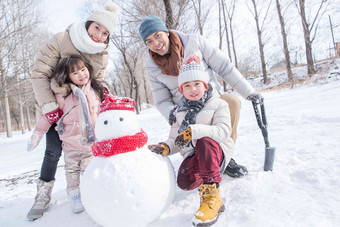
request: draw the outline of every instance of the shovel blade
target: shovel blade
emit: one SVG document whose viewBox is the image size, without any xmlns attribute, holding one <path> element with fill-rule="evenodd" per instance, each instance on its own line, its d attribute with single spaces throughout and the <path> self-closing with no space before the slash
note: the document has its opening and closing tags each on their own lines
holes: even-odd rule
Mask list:
<svg viewBox="0 0 340 227">
<path fill-rule="evenodd" d="M 273 169 L 274 160 L 275 154 L 275 147 L 269 147 L 265 148 L 265 158 L 264 167 L 264 171 L 272 171 Z"/>
</svg>

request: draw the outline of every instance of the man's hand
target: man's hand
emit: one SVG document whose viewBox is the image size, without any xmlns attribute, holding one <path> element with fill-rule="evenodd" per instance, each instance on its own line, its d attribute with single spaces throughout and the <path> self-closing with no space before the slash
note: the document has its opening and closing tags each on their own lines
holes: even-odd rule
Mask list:
<svg viewBox="0 0 340 227">
<path fill-rule="evenodd" d="M 157 154 L 161 154 L 163 157 L 168 155 L 170 153 L 170 149 L 169 146 L 164 143 L 163 144 L 151 145 L 148 146 L 149 150 L 150 150 L 155 153 Z"/>
<path fill-rule="evenodd" d="M 263 98 L 261 94 L 257 93 L 253 92 L 255 93 L 251 93 L 247 98 L 247 100 L 249 100 L 258 104 L 258 103 L 262 103 L 264 98 Z"/>
<path fill-rule="evenodd" d="M 177 145 L 181 148 L 182 148 L 188 144 L 192 139 L 191 127 L 190 129 L 190 127 L 184 131 L 177 136 L 175 140 L 175 145 Z"/>
</svg>

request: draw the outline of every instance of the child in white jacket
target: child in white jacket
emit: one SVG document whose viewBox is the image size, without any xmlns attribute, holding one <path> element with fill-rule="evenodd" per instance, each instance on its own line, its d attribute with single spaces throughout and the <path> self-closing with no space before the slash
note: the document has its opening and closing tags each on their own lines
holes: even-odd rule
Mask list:
<svg viewBox="0 0 340 227">
<path fill-rule="evenodd" d="M 232 156 L 234 143 L 230 137 L 231 131 L 230 114 L 228 104 L 220 98 L 219 94 L 208 84 L 209 79 L 209 75 L 205 72 L 200 59 L 197 55 L 191 55 L 186 60 L 181 69 L 178 80 L 179 91 L 183 96 L 176 107 L 171 111 L 170 118 L 172 124 L 168 140 L 157 145 L 149 145 L 150 150 L 164 156 L 180 152 L 184 159 L 178 171 L 177 179 L 177 183 L 180 188 L 184 190 L 191 190 L 199 187 L 199 193 L 201 197 L 201 204 L 193 219 L 194 224 L 204 223 L 204 225 L 210 225 L 216 222 L 220 211 L 224 211 L 224 206 L 219 191 L 219 184 L 222 180 L 221 175 Z"/>
</svg>

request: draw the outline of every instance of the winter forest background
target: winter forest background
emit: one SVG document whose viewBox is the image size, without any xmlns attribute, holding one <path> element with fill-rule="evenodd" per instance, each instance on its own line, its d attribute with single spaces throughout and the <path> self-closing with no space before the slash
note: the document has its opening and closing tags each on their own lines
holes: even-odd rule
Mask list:
<svg viewBox="0 0 340 227">
<path fill-rule="evenodd" d="M 322 61 L 339 57 L 340 47 L 340 7 L 339 0 L 197 0 L 113 0 L 120 8 L 119 23 L 111 39 L 110 61 L 106 76 L 111 91 L 114 95 L 131 97 L 136 100 L 138 114 L 143 103 L 153 104 L 153 100 L 144 66 L 147 59 L 147 49 L 140 39 L 138 32 L 138 26 L 143 17 L 149 14 L 157 15 L 166 21 L 167 27 L 189 33 L 199 33 L 209 39 L 227 54 L 236 66 L 249 81 L 261 81 L 265 87 L 270 87 L 270 74 L 276 73 L 280 78 L 275 78 L 280 81 L 279 87 L 292 87 L 303 80 L 317 75 L 319 69 L 317 65 Z M 31 131 L 35 123 L 35 115 L 34 96 L 30 81 L 30 75 L 35 57 L 42 45 L 54 35 L 43 13 L 45 7 L 49 0 L 44 1 L 36 0 L 1 0 L 0 13 L 0 132 L 6 132 L 8 137 L 12 137 L 12 130 L 19 130 L 24 134 L 27 130 Z M 95 9 L 103 6 L 106 0 L 91 1 L 84 0 L 82 7 L 77 11 L 83 20 Z M 293 69 L 306 64 L 305 78 L 297 77 Z M 224 86 L 226 92 L 228 87 Z"/>
</svg>

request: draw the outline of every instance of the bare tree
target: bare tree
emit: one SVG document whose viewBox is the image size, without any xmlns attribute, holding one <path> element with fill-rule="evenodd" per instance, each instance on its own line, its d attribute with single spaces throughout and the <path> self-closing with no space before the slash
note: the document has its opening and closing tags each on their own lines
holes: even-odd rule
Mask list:
<svg viewBox="0 0 340 227">
<path fill-rule="evenodd" d="M 223 10 L 224 16 L 225 18 L 225 11 L 227 11 L 227 15 L 229 20 L 229 28 L 232 45 L 233 52 L 234 54 L 234 63 L 236 68 L 238 68 L 238 62 L 237 58 L 236 47 L 234 38 L 233 25 L 233 19 L 237 0 L 227 1 L 231 4 L 230 5 L 228 8 L 226 5 L 225 0 L 222 0 L 223 6 Z M 229 45 L 229 41 L 228 42 L 228 50 L 230 59 L 232 59 L 231 56 Z M 229 38 L 227 33 L 227 41 Z M 227 25 L 228 24 L 224 25 L 227 26 Z M 227 28 L 226 31 L 227 32 Z M 226 24 L 226 21 L 225 22 Z"/>
<path fill-rule="evenodd" d="M 171 5 L 170 0 L 163 0 L 165 8 L 166 14 L 166 27 L 170 29 L 172 29 L 174 25 L 174 22 L 172 9 Z"/>
<path fill-rule="evenodd" d="M 202 0 L 191 0 L 194 11 L 197 19 L 196 20 L 197 27 L 200 34 L 203 36 L 203 32 L 205 23 L 207 22 L 207 18 L 208 18 L 210 12 L 210 8 L 205 12 L 203 11 Z"/>
<path fill-rule="evenodd" d="M 267 84 L 268 80 L 267 75 L 265 58 L 264 53 L 264 47 L 265 43 L 262 40 L 263 33 L 264 29 L 264 23 L 266 19 L 267 18 L 271 3 L 271 0 L 270 1 L 267 7 L 263 8 L 263 9 L 267 10 L 263 13 L 263 17 L 262 22 L 261 22 L 259 17 L 261 13 L 258 12 L 258 4 L 255 0 L 251 0 L 253 4 L 253 7 L 254 11 L 252 12 L 255 20 L 257 33 L 258 38 L 258 42 L 260 54 L 261 64 L 264 82 L 264 84 Z M 260 12 L 262 11 L 260 8 Z"/>
<path fill-rule="evenodd" d="M 308 15 L 308 18 L 306 14 L 305 0 L 294 0 L 295 4 L 300 16 L 304 35 L 305 49 L 307 63 L 308 75 L 311 76 L 316 72 L 314 65 L 312 46 L 312 44 L 316 36 L 317 31 L 320 21 L 327 9 L 330 3 L 331 2 L 326 0 L 318 1 L 317 10 L 314 12 L 316 12 L 314 16 Z M 307 19 L 309 18 L 310 20 Z"/>
<path fill-rule="evenodd" d="M 281 30 L 282 39 L 284 52 L 285 57 L 285 61 L 288 78 L 291 84 L 291 86 L 292 88 L 294 84 L 292 71 L 291 66 L 289 49 L 288 48 L 287 35 L 285 29 L 285 22 L 283 16 L 282 17 L 281 6 L 279 0 L 276 0 L 276 5 L 279 19 Z"/>
<path fill-rule="evenodd" d="M 11 1 L 7 0 L 3 0 L 1 5 L 0 40 L 0 57 L 1 89 L 0 99 L 2 97 L 5 109 L 7 136 L 11 138 L 12 132 L 11 119 L 14 119 L 23 133 L 25 132 L 23 107 L 25 94 L 26 91 L 23 89 L 22 84 L 26 79 L 24 72 L 27 68 L 28 55 L 23 53 L 31 50 L 25 48 L 26 43 L 33 42 L 29 34 L 34 33 L 36 26 L 38 23 L 36 7 L 39 1 L 35 0 L 15 0 Z M 15 103 L 19 108 L 14 108 Z"/>
</svg>

